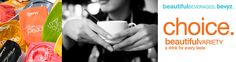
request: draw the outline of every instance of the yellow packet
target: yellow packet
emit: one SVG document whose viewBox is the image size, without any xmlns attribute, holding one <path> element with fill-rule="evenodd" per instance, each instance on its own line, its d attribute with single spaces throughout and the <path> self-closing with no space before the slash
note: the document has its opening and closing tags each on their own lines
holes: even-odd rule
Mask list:
<svg viewBox="0 0 236 62">
<path fill-rule="evenodd" d="M 0 26 L 0 48 L 2 48 L 4 44 L 6 41 L 6 40 L 10 40 L 14 41 L 18 44 L 20 45 L 22 51 L 25 52 L 26 51 L 27 45 L 23 39 L 22 38 L 22 34 L 20 30 L 20 26 L 18 21 L 16 20 L 12 20 L 10 21 L 5 23 L 1 23 Z"/>
<path fill-rule="evenodd" d="M 20 8 L 24 8 L 28 3 L 28 1 L 24 1 L 20 2 L 17 0 L 9 0 L 3 3 L 6 4 L 7 4 L 15 7 L 15 11 L 16 10 Z"/>
<path fill-rule="evenodd" d="M 62 33 L 61 33 L 58 38 L 55 45 L 54 49 L 54 53 L 55 52 L 60 56 L 62 57 Z"/>
</svg>

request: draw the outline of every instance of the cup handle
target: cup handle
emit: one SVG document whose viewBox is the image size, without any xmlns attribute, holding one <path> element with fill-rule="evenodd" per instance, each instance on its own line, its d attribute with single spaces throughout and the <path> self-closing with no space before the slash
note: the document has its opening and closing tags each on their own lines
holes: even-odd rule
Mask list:
<svg viewBox="0 0 236 62">
<path fill-rule="evenodd" d="M 134 23 L 130 23 L 128 24 L 129 28 L 134 27 L 137 25 Z"/>
</svg>

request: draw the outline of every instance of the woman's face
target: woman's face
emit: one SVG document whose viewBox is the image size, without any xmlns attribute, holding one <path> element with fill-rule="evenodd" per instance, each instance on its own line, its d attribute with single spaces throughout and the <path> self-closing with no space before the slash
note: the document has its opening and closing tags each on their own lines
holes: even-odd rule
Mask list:
<svg viewBox="0 0 236 62">
<path fill-rule="evenodd" d="M 101 10 L 104 12 L 110 13 L 108 12 L 116 11 L 118 9 L 122 8 L 124 6 L 130 5 L 128 4 L 129 2 L 128 1 L 130 0 L 98 0 L 98 2 L 99 2 L 101 6 Z"/>
</svg>

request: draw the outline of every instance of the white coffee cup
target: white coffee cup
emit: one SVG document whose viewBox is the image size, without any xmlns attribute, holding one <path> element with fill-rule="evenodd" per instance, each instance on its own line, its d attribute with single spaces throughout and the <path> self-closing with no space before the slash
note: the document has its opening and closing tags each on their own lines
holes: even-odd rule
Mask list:
<svg viewBox="0 0 236 62">
<path fill-rule="evenodd" d="M 97 22 L 97 25 L 104 29 L 105 31 L 112 35 L 114 35 L 120 32 L 125 30 L 126 29 L 130 28 L 129 27 L 128 23 L 125 21 L 121 21 L 117 20 L 119 21 L 101 21 Z M 105 41 L 111 44 L 115 44 L 118 43 L 124 39 L 124 37 L 116 40 L 111 41 L 113 40 L 109 40 L 104 37 L 100 35 Z"/>
</svg>

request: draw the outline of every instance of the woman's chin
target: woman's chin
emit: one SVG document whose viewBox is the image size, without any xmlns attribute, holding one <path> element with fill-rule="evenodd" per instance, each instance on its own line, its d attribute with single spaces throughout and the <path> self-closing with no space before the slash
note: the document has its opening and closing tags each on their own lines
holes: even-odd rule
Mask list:
<svg viewBox="0 0 236 62">
<path fill-rule="evenodd" d="M 101 8 L 102 12 L 111 12 L 112 10 L 108 8 Z"/>
</svg>

